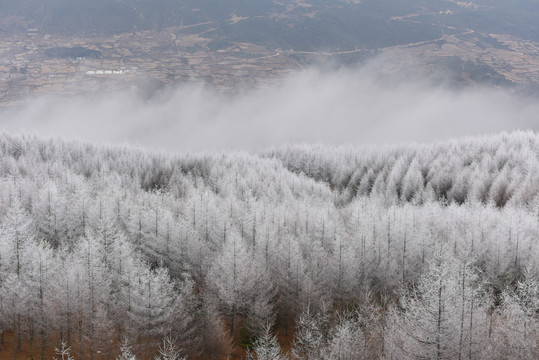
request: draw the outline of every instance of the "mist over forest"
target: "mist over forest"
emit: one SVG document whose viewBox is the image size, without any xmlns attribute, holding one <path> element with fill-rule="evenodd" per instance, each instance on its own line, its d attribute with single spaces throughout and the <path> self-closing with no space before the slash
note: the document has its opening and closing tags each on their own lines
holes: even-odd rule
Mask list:
<svg viewBox="0 0 539 360">
<path fill-rule="evenodd" d="M 289 75 L 282 83 L 263 89 L 242 88 L 231 92 L 222 92 L 204 84 L 193 83 L 142 93 L 136 89 L 119 92 L 63 97 L 50 95 L 33 99 L 23 106 L 6 109 L 0 112 L 3 128 L 13 133 L 33 133 L 110 144 L 126 142 L 156 149 L 179 151 L 262 150 L 269 147 L 301 143 L 333 145 L 383 145 L 446 140 L 461 136 L 492 134 L 499 132 L 528 129 L 538 131 L 539 102 L 532 94 L 528 96 L 518 92 L 484 86 L 456 88 L 451 84 L 447 73 L 439 73 L 427 78 L 409 78 L 403 71 L 388 77 L 382 70 L 387 64 L 385 58 L 377 58 L 361 66 L 339 68 L 315 67 Z"/>
</svg>

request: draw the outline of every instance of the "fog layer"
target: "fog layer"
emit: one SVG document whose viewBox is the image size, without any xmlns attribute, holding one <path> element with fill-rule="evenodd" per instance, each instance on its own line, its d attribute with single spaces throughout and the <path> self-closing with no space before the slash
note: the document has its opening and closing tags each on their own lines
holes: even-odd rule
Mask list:
<svg viewBox="0 0 539 360">
<path fill-rule="evenodd" d="M 63 98 L 41 98 L 33 100 L 24 108 L 5 110 L 0 114 L 0 129 L 15 133 L 24 131 L 46 136 L 55 135 L 78 138 L 87 141 L 112 143 L 125 142 L 155 148 L 184 151 L 197 151 L 231 149 L 257 150 L 286 143 L 306 142 L 332 145 L 351 144 L 378 144 L 435 141 L 459 136 L 492 133 L 504 130 L 526 129 L 539 130 L 539 101 L 518 97 L 502 90 L 475 87 L 458 90 L 424 81 L 381 79 L 369 66 L 357 69 L 333 70 L 310 69 L 290 75 L 281 83 L 271 88 L 239 91 L 234 95 L 220 93 L 200 84 L 186 84 L 144 100 L 132 90 L 119 93 Z"/>
</svg>

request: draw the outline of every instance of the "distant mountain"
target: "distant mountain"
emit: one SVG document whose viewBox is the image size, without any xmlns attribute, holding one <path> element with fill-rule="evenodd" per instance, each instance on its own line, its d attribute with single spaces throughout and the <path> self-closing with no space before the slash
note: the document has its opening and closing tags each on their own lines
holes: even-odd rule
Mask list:
<svg viewBox="0 0 539 360">
<path fill-rule="evenodd" d="M 21 32 L 33 28 L 41 33 L 87 35 L 106 35 L 176 26 L 195 26 L 196 31 L 207 30 L 205 34 L 221 41 L 253 43 L 276 49 L 311 50 L 349 50 L 357 48 L 380 48 L 437 39 L 445 33 L 457 33 L 467 29 L 488 33 L 503 33 L 539 42 L 539 28 L 536 21 L 539 17 L 539 2 L 532 0 L 511 1 L 493 0 L 480 0 L 472 2 L 463 2 L 444 0 L 357 0 L 297 0 L 293 1 L 253 0 L 21 0 L 3 0 L 0 5 L 0 19 L 13 19 L 0 28 L 5 32 Z M 193 31 L 192 27 L 185 31 Z"/>
</svg>

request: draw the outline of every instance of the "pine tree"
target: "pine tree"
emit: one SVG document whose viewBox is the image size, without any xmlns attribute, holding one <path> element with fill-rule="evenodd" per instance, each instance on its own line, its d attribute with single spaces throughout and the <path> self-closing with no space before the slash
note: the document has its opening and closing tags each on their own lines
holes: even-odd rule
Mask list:
<svg viewBox="0 0 539 360">
<path fill-rule="evenodd" d="M 393 309 L 388 322 L 388 353 L 386 357 L 394 356 L 405 359 L 420 359 L 427 358 L 440 360 L 444 359 L 463 358 L 469 354 L 476 354 L 479 348 L 478 339 L 479 328 L 485 329 L 485 302 L 473 281 L 472 270 L 457 260 L 447 246 L 439 245 L 428 270 L 421 278 L 418 285 L 409 295 L 402 298 L 400 303 L 401 309 Z M 475 318 L 472 322 L 467 322 L 471 315 Z"/>
<path fill-rule="evenodd" d="M 368 359 L 366 346 L 365 345 L 367 339 L 361 328 L 361 324 L 360 319 L 356 318 L 357 314 L 346 314 L 340 317 L 339 322 L 330 330 L 329 339 L 327 345 L 323 350 L 322 355 L 322 359 L 349 360 L 353 360 Z"/>
<path fill-rule="evenodd" d="M 270 323 L 267 323 L 263 331 L 256 341 L 252 349 L 248 354 L 248 360 L 285 360 L 286 358 L 283 354 L 280 346 L 277 340 L 276 336 L 272 335 L 271 327 Z"/>
<path fill-rule="evenodd" d="M 315 313 L 312 308 L 308 305 L 300 315 L 294 340 L 292 350 L 292 355 L 294 359 L 317 360 L 322 359 L 322 350 L 326 343 L 328 335 L 328 324 L 329 320 L 325 312 Z"/>
<path fill-rule="evenodd" d="M 162 342 L 162 344 L 159 349 L 159 354 L 155 358 L 155 360 L 185 360 L 188 358 L 181 356 L 181 351 L 175 345 L 173 340 L 169 337 L 165 337 Z"/>
<path fill-rule="evenodd" d="M 116 359 L 117 360 L 136 360 L 136 356 L 133 354 L 131 345 L 129 339 L 126 337 L 124 337 L 120 349 L 121 353 L 120 354 Z"/>
<path fill-rule="evenodd" d="M 63 341 L 61 341 L 60 346 L 60 348 L 55 348 L 55 354 L 61 356 L 59 360 L 74 360 L 74 359 L 71 355 L 71 348 L 67 346 L 67 343 Z M 56 360 L 57 360 L 57 358 L 53 358 Z"/>
</svg>

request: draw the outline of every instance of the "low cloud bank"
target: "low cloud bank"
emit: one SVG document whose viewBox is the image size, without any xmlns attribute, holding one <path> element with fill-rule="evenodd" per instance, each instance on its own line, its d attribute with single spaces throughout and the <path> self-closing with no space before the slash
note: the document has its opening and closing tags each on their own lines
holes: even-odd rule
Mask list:
<svg viewBox="0 0 539 360">
<path fill-rule="evenodd" d="M 433 86 L 431 82 L 387 79 L 380 77 L 369 66 L 356 69 L 324 70 L 312 69 L 290 75 L 280 84 L 268 89 L 245 90 L 232 95 L 219 93 L 199 84 L 188 84 L 166 92 L 149 100 L 143 100 L 133 92 L 66 98 L 40 98 L 32 101 L 22 109 L 3 111 L 0 115 L 0 130 L 16 133 L 24 131 L 44 136 L 60 136 L 78 138 L 86 141 L 112 143 L 126 142 L 147 147 L 181 151 L 205 151 L 234 149 L 257 150 L 286 143 L 320 143 L 330 145 L 350 144 L 355 145 L 418 142 L 428 142 L 468 135 L 474 135 L 521 129 L 539 130 L 539 101 L 516 96 L 502 90 L 481 88 L 454 90 L 444 86 Z"/>
</svg>

